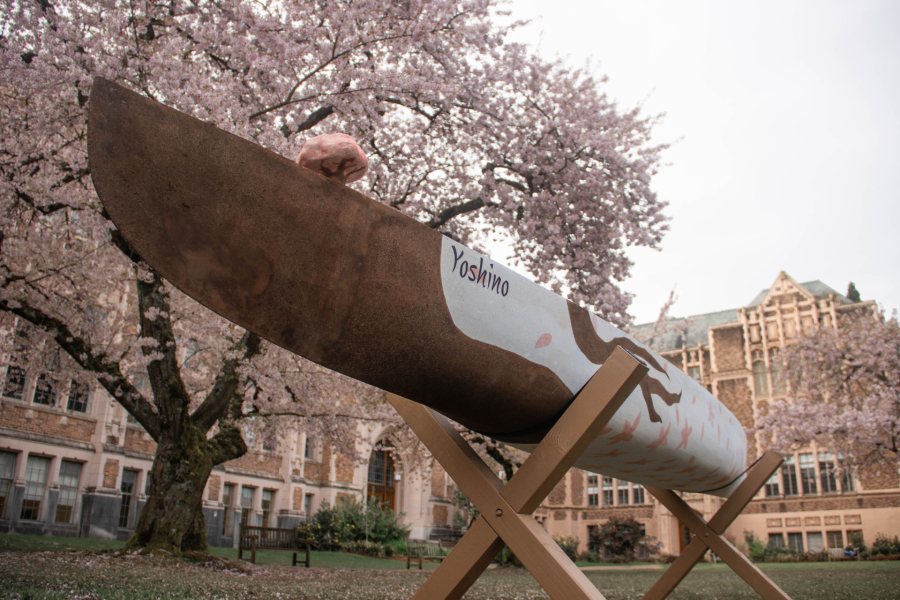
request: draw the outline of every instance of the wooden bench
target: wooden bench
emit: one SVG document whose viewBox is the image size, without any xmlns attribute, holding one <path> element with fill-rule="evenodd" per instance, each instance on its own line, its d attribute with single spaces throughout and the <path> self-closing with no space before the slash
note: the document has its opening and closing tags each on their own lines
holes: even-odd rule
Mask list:
<svg viewBox="0 0 900 600">
<path fill-rule="evenodd" d="M 306 556 L 304 563 L 306 567 L 310 567 L 310 548 L 313 540 L 298 537 L 296 529 L 282 529 L 257 526 L 241 525 L 240 529 L 239 550 L 238 558 L 242 560 L 242 552 L 248 549 L 251 553 L 251 562 L 255 564 L 257 550 L 266 551 L 291 552 L 293 556 L 292 566 L 297 566 L 297 554 L 302 551 L 301 548 L 305 546 Z"/>
<path fill-rule="evenodd" d="M 844 549 L 840 548 L 832 548 L 828 550 L 828 561 L 830 562 L 836 560 L 861 560 L 859 548 L 853 548 L 854 556 L 848 556 L 844 553 Z"/>
<path fill-rule="evenodd" d="M 423 560 L 435 560 L 442 561 L 445 557 L 444 550 L 450 551 L 449 545 L 444 542 L 435 542 L 424 540 L 418 540 L 408 539 L 406 543 L 407 555 L 407 569 L 410 569 L 411 563 L 414 559 L 418 559 L 419 565 L 419 569 L 423 570 Z"/>
</svg>

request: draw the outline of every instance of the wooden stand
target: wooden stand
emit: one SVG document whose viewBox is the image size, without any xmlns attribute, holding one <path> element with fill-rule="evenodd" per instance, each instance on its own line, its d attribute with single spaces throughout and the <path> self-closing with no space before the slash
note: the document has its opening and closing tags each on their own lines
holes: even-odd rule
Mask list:
<svg viewBox="0 0 900 600">
<path fill-rule="evenodd" d="M 553 600 L 605 600 L 603 596 L 534 519 L 532 513 L 561 479 L 648 372 L 647 366 L 622 348 L 618 348 L 597 372 L 508 483 L 504 485 L 445 417 L 421 405 L 389 393 L 389 401 L 481 513 L 454 549 L 414 595 L 413 600 L 459 600 L 504 546 L 508 545 Z M 786 595 L 720 535 L 780 464 L 767 455 L 753 467 L 747 479 L 707 525 L 672 491 L 653 488 L 646 488 L 698 536 L 644 598 L 663 599 L 679 582 L 710 547 L 767 600 L 784 599 Z"/>
<path fill-rule="evenodd" d="M 783 463 L 783 458 L 773 451 L 769 451 L 750 468 L 745 479 L 712 518 L 707 523 L 673 491 L 654 487 L 644 487 L 693 532 L 691 542 L 657 582 L 644 596 L 644 600 L 662 600 L 668 596 L 706 552 L 710 548 L 765 600 L 790 600 L 789 596 L 756 567 L 752 562 L 721 535 Z"/>
</svg>

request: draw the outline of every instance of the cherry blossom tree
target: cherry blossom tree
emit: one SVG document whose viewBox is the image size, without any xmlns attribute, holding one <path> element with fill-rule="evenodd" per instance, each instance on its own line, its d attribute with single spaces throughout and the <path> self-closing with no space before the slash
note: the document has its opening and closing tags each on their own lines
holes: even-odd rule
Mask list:
<svg viewBox="0 0 900 600">
<path fill-rule="evenodd" d="M 179 552 L 207 549 L 200 497 L 212 467 L 247 452 L 243 431 L 276 438 L 287 425 L 317 429 L 341 451 L 352 455 L 355 418 L 393 419 L 372 391 L 289 354 L 215 316 L 170 287 L 115 230 L 93 191 L 86 148 L 86 110 L 93 76 L 105 77 L 292 158 L 306 136 L 337 131 L 353 135 L 369 155 L 371 173 L 353 186 L 461 242 L 480 246 L 497 234 L 513 245 L 517 258 L 535 278 L 619 324 L 627 324 L 630 296 L 619 288 L 631 265 L 623 250 L 630 244 L 656 247 L 666 229 L 664 206 L 649 187 L 664 147 L 649 141 L 654 119 L 618 107 L 601 92 L 603 81 L 505 42 L 496 0 L 289 0 L 267 3 L 239 0 L 13 0 L 0 6 L 0 130 L 4 142 L 0 152 L 0 311 L 18 323 L 5 348 L 34 370 L 46 372 L 46 385 L 96 381 L 142 425 L 158 444 L 150 497 L 130 544 Z"/>
<path fill-rule="evenodd" d="M 900 326 L 895 315 L 889 318 L 882 313 L 862 310 L 839 318 L 837 328 L 824 327 L 802 336 L 784 351 L 782 373 L 790 387 L 789 399 L 774 403 L 758 423 L 759 431 L 773 441 L 777 450 L 791 452 L 813 442 L 841 455 L 843 467 L 857 466 L 863 469 L 896 471 L 900 457 Z"/>
</svg>

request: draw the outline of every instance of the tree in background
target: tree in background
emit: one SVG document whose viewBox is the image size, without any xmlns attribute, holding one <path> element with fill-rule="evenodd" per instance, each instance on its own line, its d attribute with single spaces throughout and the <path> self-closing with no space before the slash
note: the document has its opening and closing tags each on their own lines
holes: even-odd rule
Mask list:
<svg viewBox="0 0 900 600">
<path fill-rule="evenodd" d="M 634 559 L 637 552 L 641 545 L 648 544 L 653 546 L 652 551 L 658 551 L 658 547 L 646 536 L 644 526 L 631 516 L 623 518 L 612 518 L 592 532 L 588 545 L 591 550 L 599 551 L 605 548 L 615 556 L 620 556 L 630 561 Z"/>
<path fill-rule="evenodd" d="M 342 453 L 353 454 L 355 418 L 390 419 L 368 390 L 296 357 L 219 318 L 170 287 L 113 228 L 92 188 L 86 150 L 86 110 L 93 76 L 105 77 L 287 156 L 296 154 L 303 136 L 338 130 L 355 136 L 370 156 L 372 172 L 356 188 L 454 238 L 477 247 L 498 235 L 513 245 L 517 259 L 535 279 L 595 310 L 616 324 L 626 324 L 629 295 L 618 288 L 632 265 L 623 252 L 629 244 L 656 247 L 666 229 L 663 206 L 649 187 L 664 147 L 649 143 L 653 121 L 632 110 L 621 111 L 599 90 L 603 80 L 536 57 L 520 46 L 505 43 L 495 0 L 288 0 L 271 4 L 242 0 L 15 0 L 0 6 L 0 104 L 3 147 L 0 151 L 0 311 L 16 319 L 19 334 L 6 338 L 7 349 L 50 386 L 97 382 L 135 418 L 158 444 L 150 498 L 129 544 L 178 552 L 207 549 L 200 497 L 212 467 L 246 453 L 245 435 L 276 439 L 288 425 L 314 430 Z"/>
<path fill-rule="evenodd" d="M 837 328 L 820 328 L 813 333 L 800 335 L 796 343 L 785 348 L 783 374 L 790 386 L 789 398 L 773 404 L 758 425 L 759 431 L 773 441 L 773 449 L 789 453 L 814 441 L 821 447 L 840 454 L 842 465 L 896 471 L 900 455 L 900 328 L 896 315 L 888 318 L 882 313 L 859 311 L 840 318 Z"/>
<path fill-rule="evenodd" d="M 861 302 L 861 297 L 854 283 L 851 281 L 848 286 L 847 294 L 847 298 L 852 302 L 856 303 Z"/>
</svg>

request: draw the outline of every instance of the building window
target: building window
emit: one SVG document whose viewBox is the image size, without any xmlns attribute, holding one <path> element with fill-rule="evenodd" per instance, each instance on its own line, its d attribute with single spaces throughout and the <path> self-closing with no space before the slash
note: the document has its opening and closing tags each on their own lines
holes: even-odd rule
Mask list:
<svg viewBox="0 0 900 600">
<path fill-rule="evenodd" d="M 826 534 L 826 541 L 828 549 L 840 549 L 844 548 L 843 537 L 842 531 L 827 531 Z"/>
<path fill-rule="evenodd" d="M 587 479 L 587 502 L 589 507 L 594 507 L 598 506 L 598 475 L 589 475 Z"/>
<path fill-rule="evenodd" d="M 588 549 L 593 550 L 597 550 L 598 548 L 597 537 L 599 533 L 599 525 L 587 525 L 587 541 Z"/>
<path fill-rule="evenodd" d="M 800 475 L 803 493 L 805 495 L 813 495 L 817 493 L 815 464 L 812 453 L 799 454 Z"/>
<path fill-rule="evenodd" d="M 89 391 L 89 386 L 85 384 L 81 384 L 72 380 L 67 401 L 67 409 L 73 411 L 86 413 L 88 409 Z"/>
<path fill-rule="evenodd" d="M 60 465 L 59 477 L 58 481 L 59 487 L 59 496 L 56 514 L 56 523 L 71 523 L 73 518 L 76 504 L 79 483 L 82 467 L 81 463 L 63 460 Z"/>
<path fill-rule="evenodd" d="M 374 486 L 381 486 L 387 488 L 393 488 L 394 482 L 393 467 L 393 463 L 387 451 L 381 450 L 375 450 L 371 453 L 368 468 L 368 484 Z M 432 495 L 439 495 L 440 490 L 433 490 Z"/>
<path fill-rule="evenodd" d="M 808 553 L 814 553 L 821 552 L 824 548 L 823 536 L 821 532 L 808 532 L 807 537 Z"/>
<path fill-rule="evenodd" d="M 274 507 L 274 490 L 263 490 L 262 494 L 261 505 L 260 525 L 264 527 L 269 527 L 272 511 Z"/>
<path fill-rule="evenodd" d="M 614 506 L 614 498 L 613 481 L 612 477 L 603 476 L 602 480 L 603 506 Z"/>
<path fill-rule="evenodd" d="M 303 511 L 307 518 L 311 517 L 313 498 L 314 494 L 306 494 L 304 498 Z"/>
<path fill-rule="evenodd" d="M 768 545 L 772 547 L 781 548 L 785 546 L 784 538 L 782 533 L 768 533 Z"/>
<path fill-rule="evenodd" d="M 5 518 L 7 505 L 10 504 L 9 500 L 11 496 L 16 458 L 16 454 L 11 452 L 0 452 L 0 518 Z"/>
<path fill-rule="evenodd" d="M 129 525 L 129 521 L 131 514 L 130 509 L 132 505 L 137 480 L 138 472 L 133 470 L 123 470 L 120 488 L 121 496 L 121 500 L 119 520 L 119 527 L 127 529 Z"/>
<path fill-rule="evenodd" d="M 841 488 L 843 493 L 852 492 L 856 491 L 855 486 L 855 478 L 851 470 L 851 466 L 845 465 L 841 477 Z"/>
<path fill-rule="evenodd" d="M 633 504 L 637 505 L 641 505 L 645 503 L 645 492 L 643 486 L 638 484 L 633 484 Z"/>
<path fill-rule="evenodd" d="M 622 481 L 618 481 L 618 492 L 617 496 L 619 505 L 629 505 L 629 493 L 628 484 Z"/>
<path fill-rule="evenodd" d="M 798 488 L 796 470 L 795 464 L 789 463 L 785 463 L 781 469 L 783 489 L 784 496 L 791 496 L 798 495 Z"/>
<path fill-rule="evenodd" d="M 765 497 L 777 497 L 780 495 L 779 484 L 779 479 L 777 471 L 768 480 L 765 485 Z"/>
<path fill-rule="evenodd" d="M 25 372 L 21 368 L 14 366 L 8 366 L 3 389 L 3 395 L 10 398 L 20 400 L 24 399 Z"/>
<path fill-rule="evenodd" d="M 701 371 L 699 366 L 688 367 L 688 375 L 697 382 L 701 382 Z"/>
<path fill-rule="evenodd" d="M 241 525 L 249 525 L 249 520 L 253 510 L 255 488 L 243 486 L 241 493 Z"/>
<path fill-rule="evenodd" d="M 754 384 L 757 395 L 768 395 L 768 385 L 766 369 L 764 361 L 760 360 L 753 361 L 753 368 Z"/>
<path fill-rule="evenodd" d="M 152 488 L 152 473 L 148 470 L 145 475 L 144 496 L 149 498 Z"/>
<path fill-rule="evenodd" d="M 33 403 L 49 406 L 56 406 L 56 394 L 51 384 L 45 375 L 41 374 L 38 378 L 35 386 L 35 390 L 33 396 Z"/>
<path fill-rule="evenodd" d="M 315 460 L 315 439 L 311 434 L 307 434 L 305 442 L 304 452 L 304 456 L 306 460 L 313 461 Z"/>
<path fill-rule="evenodd" d="M 225 484 L 223 487 L 223 505 L 224 513 L 223 536 L 228 537 L 233 537 L 233 521 L 234 509 L 233 505 L 234 501 L 234 484 Z"/>
<path fill-rule="evenodd" d="M 831 493 L 837 493 L 838 489 L 835 474 L 835 464 L 833 454 L 825 452 L 820 452 L 818 456 L 819 463 L 820 478 L 822 493 L 826 494 Z"/>
<path fill-rule="evenodd" d="M 800 553 L 804 552 L 803 534 L 798 532 L 794 533 L 787 533 L 788 541 L 788 546 L 791 550 L 795 552 Z"/>
<path fill-rule="evenodd" d="M 26 463 L 26 483 L 24 496 L 20 518 L 23 520 L 29 520 L 36 521 L 40 519 L 40 510 L 46 487 L 46 483 L 51 459 L 37 456 L 29 456 Z"/>
<path fill-rule="evenodd" d="M 782 375 L 782 361 L 779 348 L 773 348 L 769 350 L 770 365 L 772 377 L 773 393 L 784 393 L 786 390 L 786 383 Z"/>
<path fill-rule="evenodd" d="M 847 539 L 849 544 L 856 548 L 861 548 L 865 545 L 864 538 L 862 530 L 847 530 Z"/>
</svg>

